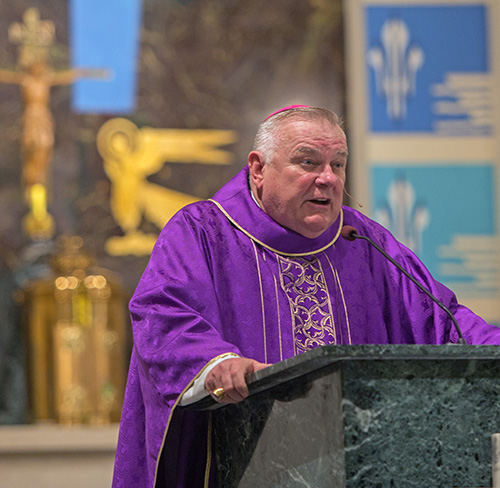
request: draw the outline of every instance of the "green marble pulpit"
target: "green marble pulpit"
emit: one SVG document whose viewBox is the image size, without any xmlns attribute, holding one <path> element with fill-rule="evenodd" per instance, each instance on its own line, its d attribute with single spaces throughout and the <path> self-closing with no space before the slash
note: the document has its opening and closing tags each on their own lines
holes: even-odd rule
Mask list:
<svg viewBox="0 0 500 488">
<path fill-rule="evenodd" d="M 500 431 L 500 348 L 493 346 L 449 345 L 437 346 L 402 345 L 364 345 L 360 346 L 326 346 L 287 360 L 252 375 L 249 386 L 251 396 L 240 404 L 221 407 L 207 396 L 191 408 L 212 410 L 219 487 L 255 488 L 334 487 L 363 488 L 491 487 L 491 435 Z"/>
</svg>

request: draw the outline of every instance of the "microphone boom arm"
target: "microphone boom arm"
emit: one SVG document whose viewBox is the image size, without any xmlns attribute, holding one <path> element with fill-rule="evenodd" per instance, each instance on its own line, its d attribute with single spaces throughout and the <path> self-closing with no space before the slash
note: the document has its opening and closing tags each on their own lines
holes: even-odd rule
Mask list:
<svg viewBox="0 0 500 488">
<path fill-rule="evenodd" d="M 460 328 L 454 316 L 449 309 L 428 290 L 415 278 L 407 271 L 383 249 L 378 244 L 368 237 L 357 234 L 356 230 L 354 229 L 349 233 L 347 238 L 350 240 L 359 239 L 367 241 L 369 243 L 396 267 L 422 291 L 438 305 L 451 319 L 459 337 L 458 344 L 467 344 L 463 336 Z"/>
</svg>

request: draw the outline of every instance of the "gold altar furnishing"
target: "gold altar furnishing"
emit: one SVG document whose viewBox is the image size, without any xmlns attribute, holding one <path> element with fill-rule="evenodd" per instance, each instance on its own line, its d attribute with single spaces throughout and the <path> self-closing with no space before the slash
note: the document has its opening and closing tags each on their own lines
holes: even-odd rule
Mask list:
<svg viewBox="0 0 500 488">
<path fill-rule="evenodd" d="M 80 237 L 65 237 L 60 239 L 63 251 L 54 257 L 54 277 L 29 283 L 23 290 L 23 296 L 26 330 L 30 411 L 33 421 L 56 421 L 62 424 L 105 424 L 119 421 L 125 380 L 127 342 L 125 338 L 126 309 L 124 292 L 116 279 L 108 272 L 92 266 L 92 260 L 81 251 L 82 241 Z"/>
</svg>

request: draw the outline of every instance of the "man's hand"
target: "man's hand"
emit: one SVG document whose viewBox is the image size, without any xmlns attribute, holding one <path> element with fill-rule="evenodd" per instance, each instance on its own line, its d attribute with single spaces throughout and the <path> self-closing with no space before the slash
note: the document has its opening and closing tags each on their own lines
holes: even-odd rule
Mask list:
<svg viewBox="0 0 500 488">
<path fill-rule="evenodd" d="M 220 402 L 229 403 L 236 403 L 244 399 L 248 396 L 248 388 L 246 383 L 245 376 L 254 372 L 265 368 L 270 365 L 247 358 L 231 358 L 223 361 L 213 368 L 207 375 L 204 385 L 207 392 L 215 399 Z M 213 394 L 217 390 L 220 392 L 218 396 Z"/>
</svg>

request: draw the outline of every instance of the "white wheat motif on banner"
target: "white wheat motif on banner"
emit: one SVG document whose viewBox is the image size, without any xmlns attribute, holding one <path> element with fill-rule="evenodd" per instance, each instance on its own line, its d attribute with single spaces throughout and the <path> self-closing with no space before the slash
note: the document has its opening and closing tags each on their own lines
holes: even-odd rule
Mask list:
<svg viewBox="0 0 500 488">
<path fill-rule="evenodd" d="M 390 19 L 385 22 L 381 30 L 380 36 L 381 46 L 369 48 L 367 55 L 367 62 L 374 69 L 377 95 L 386 99 L 388 117 L 395 120 L 403 120 L 406 116 L 407 100 L 415 95 L 416 89 L 416 73 L 423 66 L 425 57 L 422 49 L 417 46 L 410 46 L 410 34 L 407 25 L 400 19 Z"/>
<path fill-rule="evenodd" d="M 403 175 L 399 175 L 390 185 L 387 191 L 386 197 L 386 201 L 376 209 L 376 217 L 377 221 L 390 230 L 399 241 L 417 253 L 421 252 L 423 248 L 423 244 L 422 239 L 424 230 L 429 226 L 430 220 L 430 213 L 424 201 L 417 199 L 415 190 L 413 186 Z"/>
</svg>

